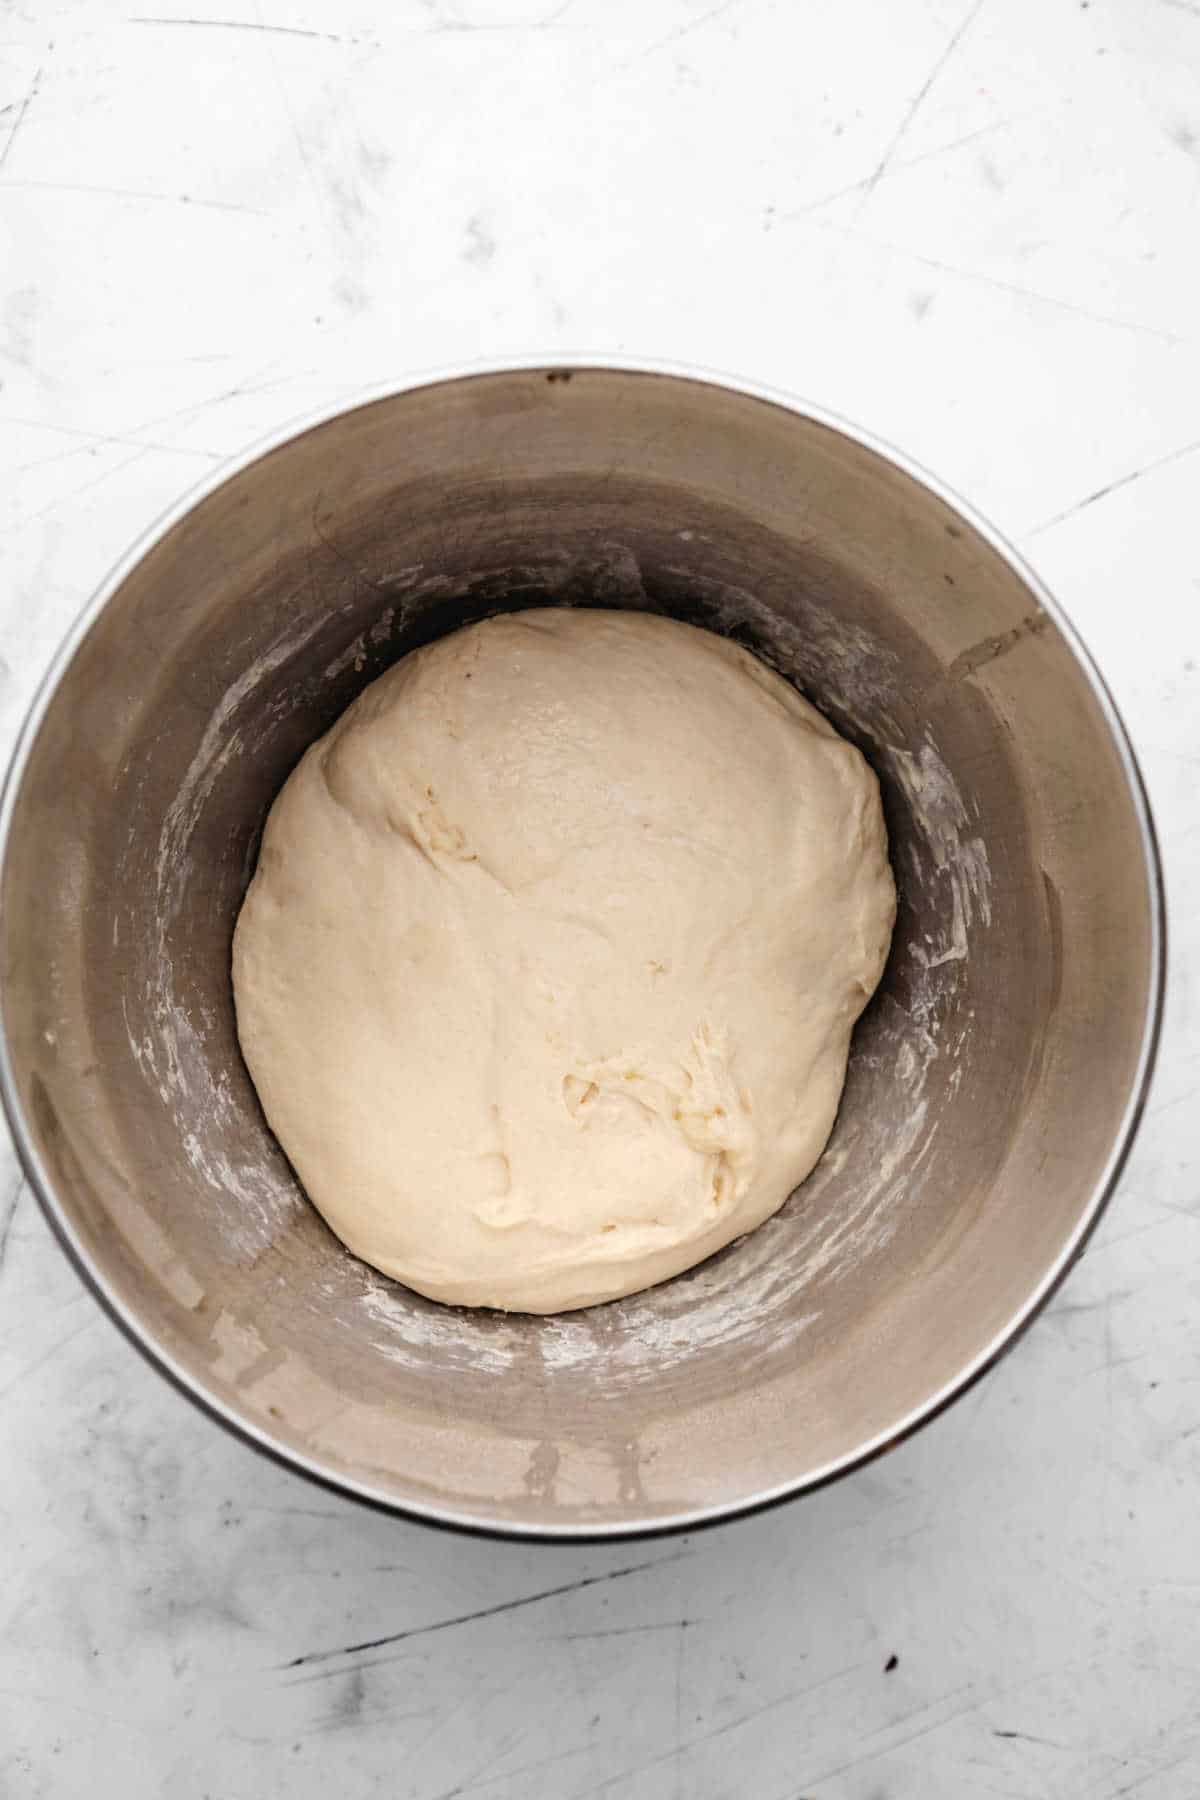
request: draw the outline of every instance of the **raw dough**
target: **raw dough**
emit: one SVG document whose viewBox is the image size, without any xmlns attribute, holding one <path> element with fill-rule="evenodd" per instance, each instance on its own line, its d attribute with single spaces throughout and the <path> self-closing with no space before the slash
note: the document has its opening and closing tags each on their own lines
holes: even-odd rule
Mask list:
<svg viewBox="0 0 1200 1800">
<path fill-rule="evenodd" d="M 657 615 L 553 608 L 491 618 L 409 655 L 368 688 L 302 760 L 275 802 L 235 935 L 233 969 L 240 1041 L 268 1120 L 314 1202 L 351 1251 L 435 1300 L 541 1313 L 584 1306 L 640 1290 L 693 1265 L 773 1213 L 813 1167 L 829 1135 L 843 1085 L 851 1028 L 882 973 L 896 908 L 877 782 L 861 755 L 781 678 L 733 642 Z"/>
</svg>

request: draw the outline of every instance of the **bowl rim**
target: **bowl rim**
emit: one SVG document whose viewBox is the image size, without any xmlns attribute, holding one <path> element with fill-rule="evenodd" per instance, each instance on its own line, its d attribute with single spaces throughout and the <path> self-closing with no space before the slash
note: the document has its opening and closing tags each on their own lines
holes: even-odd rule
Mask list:
<svg viewBox="0 0 1200 1800">
<path fill-rule="evenodd" d="M 896 468 L 954 512 L 1004 561 L 1052 621 L 1076 660 L 1107 725 L 1124 774 L 1139 831 L 1150 913 L 1150 969 L 1137 1066 L 1108 1156 L 1071 1236 L 1021 1305 L 974 1358 L 897 1423 L 811 1472 L 740 1498 L 669 1515 L 619 1521 L 545 1524 L 500 1521 L 416 1499 L 398 1500 L 370 1482 L 348 1476 L 285 1444 L 252 1420 L 240 1416 L 148 1332 L 88 1254 L 37 1151 L 19 1095 L 0 995 L 0 1097 L 23 1173 L 51 1229 L 85 1285 L 135 1348 L 179 1391 L 242 1442 L 329 1491 L 400 1518 L 483 1538 L 545 1543 L 612 1543 L 689 1532 L 755 1514 L 820 1489 L 873 1461 L 935 1419 L 997 1364 L 1045 1307 L 1082 1253 L 1104 1212 L 1128 1158 L 1145 1106 L 1160 1040 L 1166 980 L 1166 902 L 1161 853 L 1144 779 L 1116 702 L 1077 630 L 1021 552 L 954 489 L 890 443 L 832 411 L 774 386 L 694 364 L 606 353 L 557 353 L 460 361 L 359 388 L 293 417 L 217 464 L 144 528 L 101 580 L 58 646 L 32 697 L 15 742 L 0 794 L 0 882 L 6 865 L 16 800 L 44 718 L 80 646 L 120 586 L 151 551 L 204 500 L 273 451 L 345 414 L 428 388 L 494 375 L 602 373 L 681 380 L 774 407 L 835 432 Z"/>
</svg>

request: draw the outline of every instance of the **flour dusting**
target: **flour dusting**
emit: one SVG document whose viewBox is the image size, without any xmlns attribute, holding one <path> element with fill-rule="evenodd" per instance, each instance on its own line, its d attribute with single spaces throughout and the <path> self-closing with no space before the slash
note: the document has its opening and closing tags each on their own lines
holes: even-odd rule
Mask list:
<svg viewBox="0 0 1200 1800">
<path fill-rule="evenodd" d="M 924 944 L 914 946 L 913 955 L 924 959 L 931 969 L 948 962 L 965 960 L 968 953 L 968 932 L 977 914 L 985 925 L 991 923 L 990 872 L 985 845 L 979 835 L 968 835 L 969 817 L 961 793 L 932 742 L 927 738 L 916 753 L 889 745 L 883 753 L 898 784 L 908 798 L 914 815 L 923 823 L 928 853 L 917 842 L 909 846 L 909 865 L 914 878 L 919 883 L 943 879 L 948 883 L 951 905 L 948 933 L 940 945 L 928 936 Z"/>
</svg>

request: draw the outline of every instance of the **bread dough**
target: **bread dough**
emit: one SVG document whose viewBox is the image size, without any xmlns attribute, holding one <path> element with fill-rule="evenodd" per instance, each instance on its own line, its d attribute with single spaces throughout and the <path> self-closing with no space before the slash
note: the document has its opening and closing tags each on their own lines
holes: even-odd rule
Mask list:
<svg viewBox="0 0 1200 1800">
<path fill-rule="evenodd" d="M 410 654 L 369 687 L 302 760 L 275 801 L 234 939 L 233 970 L 240 1042 L 268 1120 L 314 1203 L 352 1252 L 435 1300 L 541 1313 L 585 1306 L 643 1289 L 695 1264 L 772 1214 L 813 1167 L 831 1131 L 845 1075 L 851 1029 L 883 969 L 896 909 L 878 788 L 865 759 L 781 678 L 732 641 L 653 614 L 551 608 L 495 617 Z"/>
</svg>

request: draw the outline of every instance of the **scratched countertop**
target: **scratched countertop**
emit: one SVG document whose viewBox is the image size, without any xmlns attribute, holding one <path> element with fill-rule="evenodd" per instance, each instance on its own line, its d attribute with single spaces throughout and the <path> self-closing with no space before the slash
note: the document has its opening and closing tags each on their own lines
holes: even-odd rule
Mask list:
<svg viewBox="0 0 1200 1800">
<path fill-rule="evenodd" d="M 1081 1267 L 1012 1355 L 964 1401 L 893 1455 L 812 1499 L 706 1535 L 621 1548 L 540 1548 L 461 1540 L 379 1516 L 305 1485 L 223 1434 L 144 1365 L 79 1285 L 0 1143 L 0 1796 L 137 1800 L 474 1800 L 974 1800 L 1193 1800 L 1200 1791 L 1200 1229 L 1196 1104 L 1200 1055 L 1200 673 L 1200 2 L 1188 0 L 402 0 L 7 0 L 0 10 L 0 742 L 5 753 L 55 644 L 108 565 L 152 518 L 227 455 L 305 409 L 412 371 L 504 354 L 600 351 L 686 361 L 791 389 L 890 438 L 969 497 L 1029 555 L 1083 632 L 1114 689 L 1146 766 L 1174 904 L 1167 1031 L 1148 1116 L 1120 1191 Z"/>
</svg>

